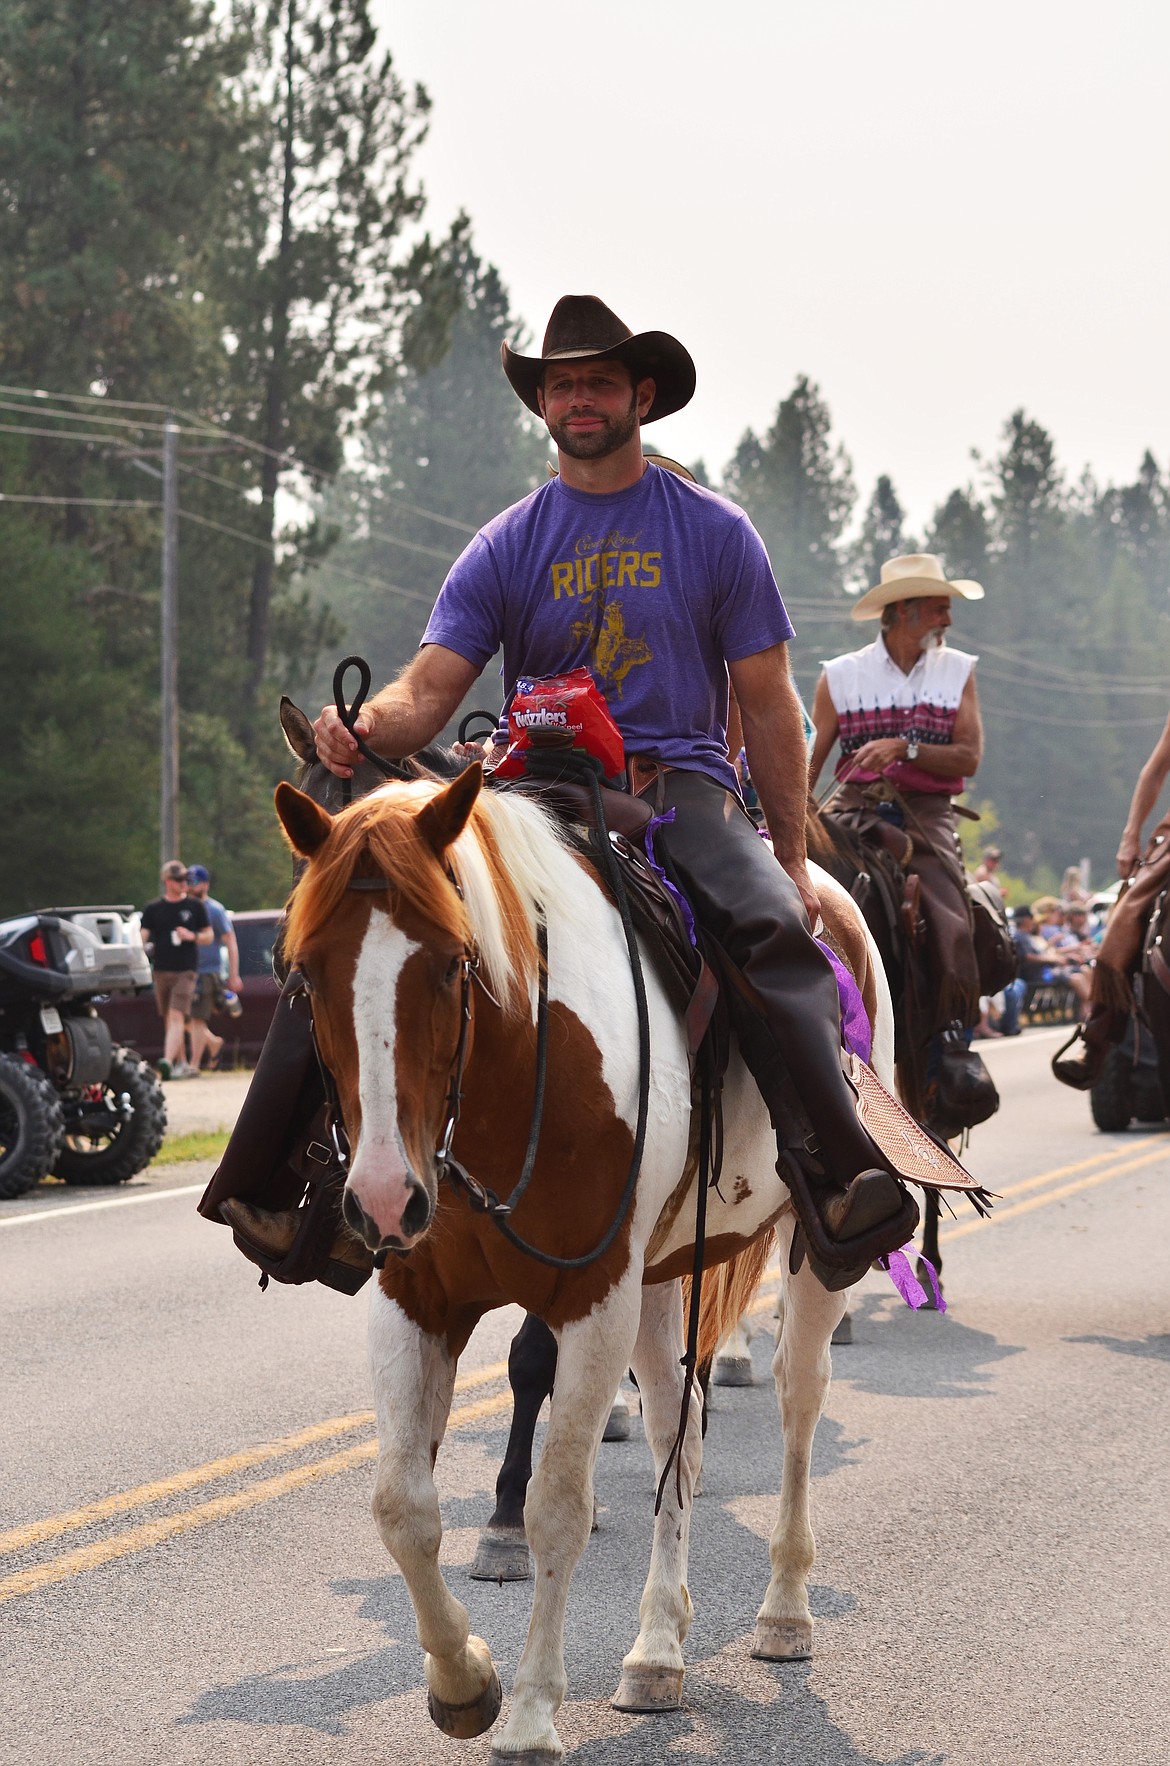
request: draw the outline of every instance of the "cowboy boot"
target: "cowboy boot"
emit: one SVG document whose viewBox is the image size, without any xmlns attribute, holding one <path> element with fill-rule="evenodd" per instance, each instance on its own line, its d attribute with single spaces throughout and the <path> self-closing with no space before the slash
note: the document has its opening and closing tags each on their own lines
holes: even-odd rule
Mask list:
<svg viewBox="0 0 1170 1766">
<path fill-rule="evenodd" d="M 219 1205 L 220 1218 L 272 1262 L 282 1261 L 292 1249 L 303 1221 L 303 1211 L 295 1208 L 277 1211 L 263 1209 L 237 1198 L 229 1198 Z M 343 1225 L 333 1238 L 329 1252 L 329 1259 L 369 1273 L 373 1266 L 372 1256 L 361 1240 Z"/>
<path fill-rule="evenodd" d="M 1052 1072 L 1058 1081 L 1077 1090 L 1089 1091 L 1101 1076 L 1110 1047 L 1121 1041 L 1125 1031 L 1127 1014 L 1108 1007 L 1098 1005 L 1093 1007 L 1090 1018 L 1077 1026 L 1072 1038 L 1058 1050 L 1051 1063 Z M 1070 1047 L 1076 1051 L 1072 1054 L 1065 1054 Z"/>
<path fill-rule="evenodd" d="M 811 1271 L 829 1292 L 855 1285 L 877 1258 L 900 1248 L 911 1239 L 919 1223 L 919 1209 L 913 1197 L 889 1170 L 874 1166 L 861 1171 L 844 1185 L 834 1180 L 804 1148 L 782 1147 L 776 1168 L 789 1189 L 798 1220 L 790 1252 L 789 1269 L 795 1275 L 807 1255 Z"/>
</svg>

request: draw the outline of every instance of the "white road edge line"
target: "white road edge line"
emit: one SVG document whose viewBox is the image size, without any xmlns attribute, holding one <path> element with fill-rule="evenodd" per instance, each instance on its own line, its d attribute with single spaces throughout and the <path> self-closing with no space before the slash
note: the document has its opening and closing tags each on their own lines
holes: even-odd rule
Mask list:
<svg viewBox="0 0 1170 1766">
<path fill-rule="evenodd" d="M 32 1213 L 0 1218 L 0 1229 L 89 1212 L 116 1208 L 145 1203 L 202 1192 L 206 1187 L 205 1182 L 156 1191 L 140 1195 L 118 1197 L 99 1201 L 42 1209 Z"/>
</svg>

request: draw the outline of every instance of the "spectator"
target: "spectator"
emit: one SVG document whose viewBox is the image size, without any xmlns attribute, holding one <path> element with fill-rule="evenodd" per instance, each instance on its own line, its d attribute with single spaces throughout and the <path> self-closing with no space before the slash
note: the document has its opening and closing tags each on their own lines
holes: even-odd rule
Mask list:
<svg viewBox="0 0 1170 1766">
<path fill-rule="evenodd" d="M 984 848 L 979 864 L 974 871 L 975 881 L 992 883 L 1002 894 L 1006 894 L 997 874 L 1002 858 L 1002 850 L 992 845 Z"/>
<path fill-rule="evenodd" d="M 1079 905 L 1087 905 L 1091 896 L 1084 886 L 1080 866 L 1070 865 L 1064 873 L 1060 889 L 1060 899 L 1066 906 Z"/>
<path fill-rule="evenodd" d="M 210 873 L 203 865 L 192 865 L 187 872 L 188 896 L 205 904 L 213 935 L 212 944 L 199 947 L 195 994 L 187 1024 L 192 1065 L 197 1071 L 201 1069 L 205 1052 L 210 1056 L 209 1065 L 214 1066 L 225 1040 L 211 1030 L 210 1019 L 227 1005 L 227 990 L 238 995 L 242 985 L 239 969 L 239 950 L 230 915 L 220 902 L 209 895 Z M 227 982 L 225 990 L 223 954 L 227 950 Z"/>
<path fill-rule="evenodd" d="M 152 963 L 156 1003 L 164 1025 L 164 1053 L 158 1069 L 163 1078 L 178 1079 L 196 1077 L 198 1070 L 185 1062 L 184 1032 L 195 991 L 198 946 L 212 944 L 213 934 L 206 906 L 186 893 L 187 868 L 178 860 L 169 860 L 163 865 L 160 875 L 164 895 L 150 902 L 141 914 L 142 939 Z"/>
</svg>

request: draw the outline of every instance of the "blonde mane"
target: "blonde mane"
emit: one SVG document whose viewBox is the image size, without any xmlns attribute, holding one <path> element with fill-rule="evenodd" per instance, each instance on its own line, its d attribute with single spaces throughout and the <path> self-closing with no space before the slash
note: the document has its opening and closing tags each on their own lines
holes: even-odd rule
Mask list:
<svg viewBox="0 0 1170 1766">
<path fill-rule="evenodd" d="M 289 899 L 283 945 L 290 963 L 327 926 L 356 878 L 386 878 L 392 893 L 455 941 L 478 953 L 484 981 L 509 1013 L 525 1012 L 535 987 L 539 958 L 537 936 L 538 912 L 564 878 L 558 875 L 567 857 L 553 823 L 541 809 L 526 801 L 483 792 L 475 802 L 468 823 L 447 852 L 451 873 L 419 827 L 418 812 L 444 788 L 431 781 L 387 784 L 340 812 Z"/>
</svg>

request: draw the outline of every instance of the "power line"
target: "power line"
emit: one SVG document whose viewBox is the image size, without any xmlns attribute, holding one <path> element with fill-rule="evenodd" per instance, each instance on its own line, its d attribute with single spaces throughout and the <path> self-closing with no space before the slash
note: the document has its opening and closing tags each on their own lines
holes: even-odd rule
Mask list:
<svg viewBox="0 0 1170 1766">
<path fill-rule="evenodd" d="M 65 506 L 126 507 L 161 508 L 161 503 L 147 499 L 134 499 L 67 497 L 0 493 L 0 502 Z"/>
<path fill-rule="evenodd" d="M 448 526 L 471 535 L 479 533 L 479 528 L 473 525 L 412 504 L 385 492 L 379 491 L 379 500 L 391 503 L 407 512 Z"/>
<path fill-rule="evenodd" d="M 1001 660 L 1031 669 L 1037 672 L 1051 675 L 1068 684 L 1082 685 L 1085 674 L 1063 669 L 1059 665 L 1041 662 L 1021 652 L 1007 650 L 990 643 L 983 643 L 979 646 L 981 654 L 994 655 Z M 1098 684 L 1106 684 L 1132 688 L 1139 687 L 1166 691 L 1165 677 L 1141 677 L 1136 681 L 1130 676 L 1113 676 L 1097 675 L 1093 677 Z"/>
<path fill-rule="evenodd" d="M 23 414 L 52 416 L 65 421 L 74 422 L 99 421 L 106 424 L 138 431 L 149 430 L 162 432 L 166 425 L 139 421 L 111 415 L 107 416 L 94 412 L 76 412 L 54 409 L 45 403 L 26 404 L 0 398 L 0 409 L 12 411 Z"/>
<path fill-rule="evenodd" d="M 10 393 L 39 401 L 32 409 L 33 414 L 45 413 L 70 421 L 82 420 L 68 411 L 54 412 L 48 404 L 49 400 L 67 400 L 89 404 L 110 404 L 121 409 L 139 409 L 183 417 L 191 427 L 184 430 L 184 434 L 223 438 L 244 449 L 288 464 L 319 484 L 333 484 L 339 475 L 310 467 L 289 451 L 272 449 L 214 422 L 177 407 L 141 401 L 106 400 L 102 395 L 66 393 L 47 394 L 39 389 L 29 389 L 0 383 L 0 394 Z M 473 535 L 479 531 L 477 526 L 399 499 L 388 493 L 382 493 L 382 498 L 412 514 Z M 66 431 L 0 424 L 0 432 L 39 435 L 67 439 L 110 442 L 114 437 L 99 435 L 71 435 Z M 94 420 L 141 429 L 164 431 L 166 424 L 134 423 L 121 419 L 100 417 L 93 412 Z M 0 408 L 20 409 L 15 406 L 8 406 L 0 399 Z M 181 466 L 186 472 L 195 469 Z"/>
<path fill-rule="evenodd" d="M 1076 682 L 1085 691 L 1102 692 L 1110 696 L 1137 695 L 1156 695 L 1165 699 L 1170 691 L 1166 680 L 1150 685 L 1134 683 L 1121 684 L 1113 679 L 1087 671 Z M 1012 687 L 1021 687 L 1031 690 L 1044 690 L 1068 694 L 1072 682 L 1064 680 L 1030 679 L 1023 676 L 1015 676 L 991 667 L 981 670 L 981 678 Z"/>
<path fill-rule="evenodd" d="M 370 538 L 381 540 L 429 557 L 435 558 L 449 565 L 453 562 L 451 555 L 444 551 L 402 538 L 384 530 L 371 528 L 367 530 Z"/>
<path fill-rule="evenodd" d="M 990 717 L 1012 719 L 1032 725 L 1042 725 L 1065 728 L 1113 730 L 1147 728 L 1164 725 L 1165 719 L 1159 715 L 1134 719 L 1102 719 L 1060 718 L 1035 713 L 1025 708 L 1003 708 L 993 707 L 985 703 L 983 709 Z"/>
</svg>

